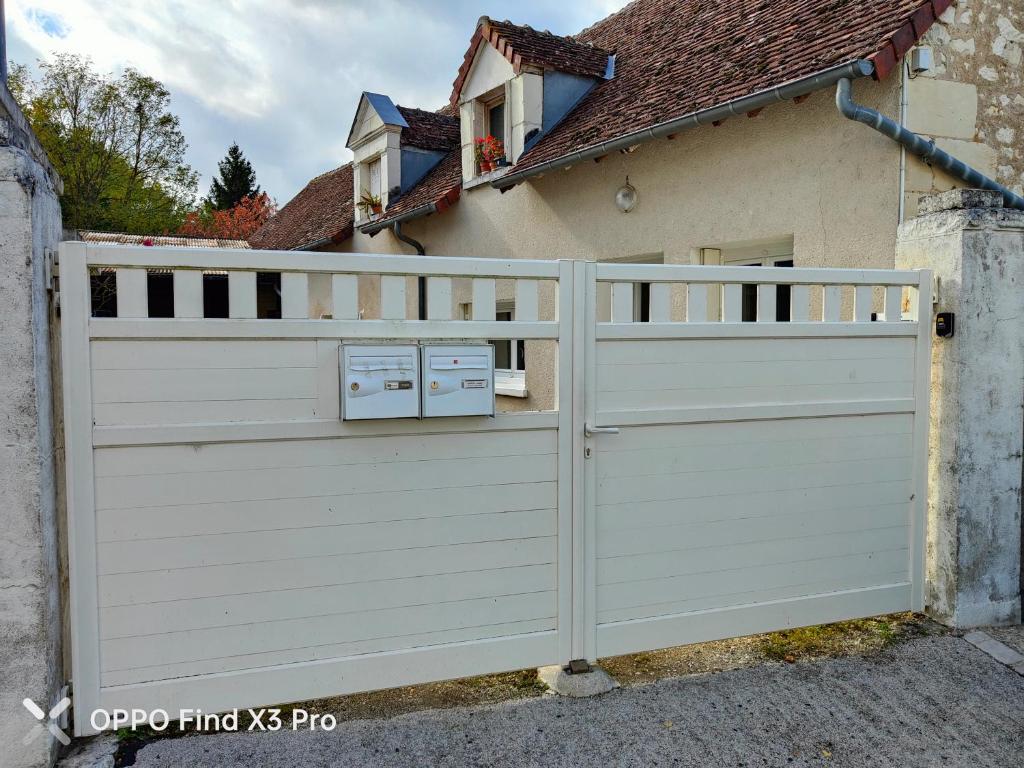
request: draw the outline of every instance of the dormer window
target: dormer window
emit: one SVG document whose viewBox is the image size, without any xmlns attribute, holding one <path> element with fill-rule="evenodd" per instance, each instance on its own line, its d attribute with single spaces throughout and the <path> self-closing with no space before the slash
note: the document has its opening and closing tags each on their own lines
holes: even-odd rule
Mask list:
<svg viewBox="0 0 1024 768">
<path fill-rule="evenodd" d="M 504 93 L 497 98 L 486 103 L 486 128 L 487 134 L 502 142 L 504 145 L 506 139 L 505 124 L 505 117 L 506 113 Z"/>
<path fill-rule="evenodd" d="M 381 180 L 381 159 L 378 157 L 367 164 L 368 168 L 368 191 L 372 197 L 380 198 L 382 193 Z"/>
<path fill-rule="evenodd" d="M 492 169 L 489 163 L 480 163 L 479 140 L 490 136 L 501 141 L 504 147 L 503 165 L 513 164 L 564 117 L 599 82 L 611 76 L 610 55 L 604 51 L 568 38 L 482 17 L 454 85 L 450 103 L 460 109 L 463 180 L 466 189 L 485 183 Z M 505 171 L 499 167 L 494 173 Z"/>
</svg>

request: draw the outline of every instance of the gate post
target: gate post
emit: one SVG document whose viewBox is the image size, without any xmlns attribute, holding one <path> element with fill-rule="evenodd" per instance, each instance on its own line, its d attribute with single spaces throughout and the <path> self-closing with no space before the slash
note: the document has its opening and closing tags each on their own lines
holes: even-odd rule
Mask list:
<svg viewBox="0 0 1024 768">
<path fill-rule="evenodd" d="M 937 285 L 935 313 L 954 313 L 954 335 L 940 338 L 934 329 L 928 479 L 929 486 L 926 603 L 928 612 L 943 623 L 961 628 L 1019 622 L 1021 618 L 1021 516 L 1022 446 L 1024 442 L 1024 211 L 1004 210 L 1000 194 L 976 190 L 956 190 L 923 200 L 919 217 L 900 226 L 896 257 L 896 268 L 926 268 L 934 271 Z M 921 307 L 921 322 L 931 322 L 934 316 Z"/>
<path fill-rule="evenodd" d="M 0 330 L 0 511 L 0 693 L 0 763 L 12 767 L 52 765 L 59 745 L 49 731 L 38 731 L 26 741 L 37 720 L 21 702 L 27 698 L 46 711 L 58 703 L 65 678 L 62 657 L 61 592 L 55 451 L 55 426 L 51 365 L 49 256 L 56 248 L 61 236 L 60 181 L 4 83 L 0 81 Z"/>
</svg>

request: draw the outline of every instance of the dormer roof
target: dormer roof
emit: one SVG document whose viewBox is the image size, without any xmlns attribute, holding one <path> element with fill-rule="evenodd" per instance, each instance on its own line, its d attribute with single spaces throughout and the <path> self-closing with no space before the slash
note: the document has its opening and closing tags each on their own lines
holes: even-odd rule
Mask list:
<svg viewBox="0 0 1024 768">
<path fill-rule="evenodd" d="M 459 146 L 460 140 L 460 125 L 457 110 L 448 106 L 436 112 L 406 107 L 398 105 L 397 110 L 406 122 L 401 134 L 401 145 L 432 151 L 448 151 Z"/>
<path fill-rule="evenodd" d="M 484 16 L 479 21 L 454 83 L 450 103 L 455 106 L 481 45 L 490 45 L 511 64 L 514 72 L 518 74 L 524 66 L 531 66 L 543 70 L 551 70 L 593 78 L 604 78 L 610 71 L 610 52 L 574 38 L 555 35 L 547 31 L 536 30 L 529 26 L 513 24 L 509 21 L 496 21 Z"/>
<path fill-rule="evenodd" d="M 362 92 L 360 99 L 345 146 L 350 146 L 356 137 L 357 128 L 361 126 L 366 119 L 368 111 L 372 111 L 384 126 L 402 129 L 407 128 L 408 124 L 399 109 L 388 96 L 369 92 Z"/>
</svg>

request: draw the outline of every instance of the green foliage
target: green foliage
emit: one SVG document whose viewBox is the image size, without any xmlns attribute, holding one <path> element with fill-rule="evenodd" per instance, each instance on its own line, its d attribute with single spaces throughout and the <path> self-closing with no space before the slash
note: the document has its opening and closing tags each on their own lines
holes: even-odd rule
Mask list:
<svg viewBox="0 0 1024 768">
<path fill-rule="evenodd" d="M 89 58 L 60 53 L 50 61 L 39 61 L 40 77 L 35 81 L 24 66 L 13 67 L 8 84 L 65 185 L 61 201 L 65 227 L 154 234 L 176 230 L 195 202 L 198 174 L 183 161 L 187 146 L 177 116 L 169 112 L 170 92 L 159 82 L 129 67 L 119 76 L 97 74 Z"/>
<path fill-rule="evenodd" d="M 208 201 L 210 206 L 215 210 L 224 211 L 235 207 L 245 198 L 257 198 L 260 193 L 260 186 L 256 183 L 256 176 L 251 164 L 245 157 L 236 142 L 229 147 L 226 157 L 218 163 L 219 175 L 212 180 Z"/>
</svg>

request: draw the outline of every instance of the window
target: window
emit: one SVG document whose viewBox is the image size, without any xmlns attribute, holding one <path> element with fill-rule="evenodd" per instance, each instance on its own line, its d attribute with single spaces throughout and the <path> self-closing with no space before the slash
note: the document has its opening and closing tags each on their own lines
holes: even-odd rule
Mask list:
<svg viewBox="0 0 1024 768">
<path fill-rule="evenodd" d="M 376 197 L 381 197 L 381 160 L 379 157 L 368 163 L 368 184 L 367 189 L 370 194 Z"/>
<path fill-rule="evenodd" d="M 744 284 L 742 288 L 742 322 L 757 322 L 757 300 L 758 286 L 753 284 Z M 791 287 L 787 285 L 778 285 L 776 289 L 776 322 L 789 322 L 791 318 Z M 794 261 L 792 256 L 781 256 L 756 259 L 729 260 L 728 265 L 733 266 L 749 266 L 794 267 Z"/>
<path fill-rule="evenodd" d="M 487 135 L 490 135 L 505 143 L 505 103 L 503 98 L 486 105 L 486 111 L 487 115 L 486 128 Z"/>
<path fill-rule="evenodd" d="M 526 385 L 526 364 L 525 341 L 520 339 L 491 340 L 495 350 L 495 390 L 497 395 L 524 398 L 528 396 Z M 497 302 L 495 319 L 499 322 L 512 322 L 514 318 L 514 302 Z M 462 304 L 463 318 L 469 320 L 472 316 L 472 303 Z"/>
</svg>

